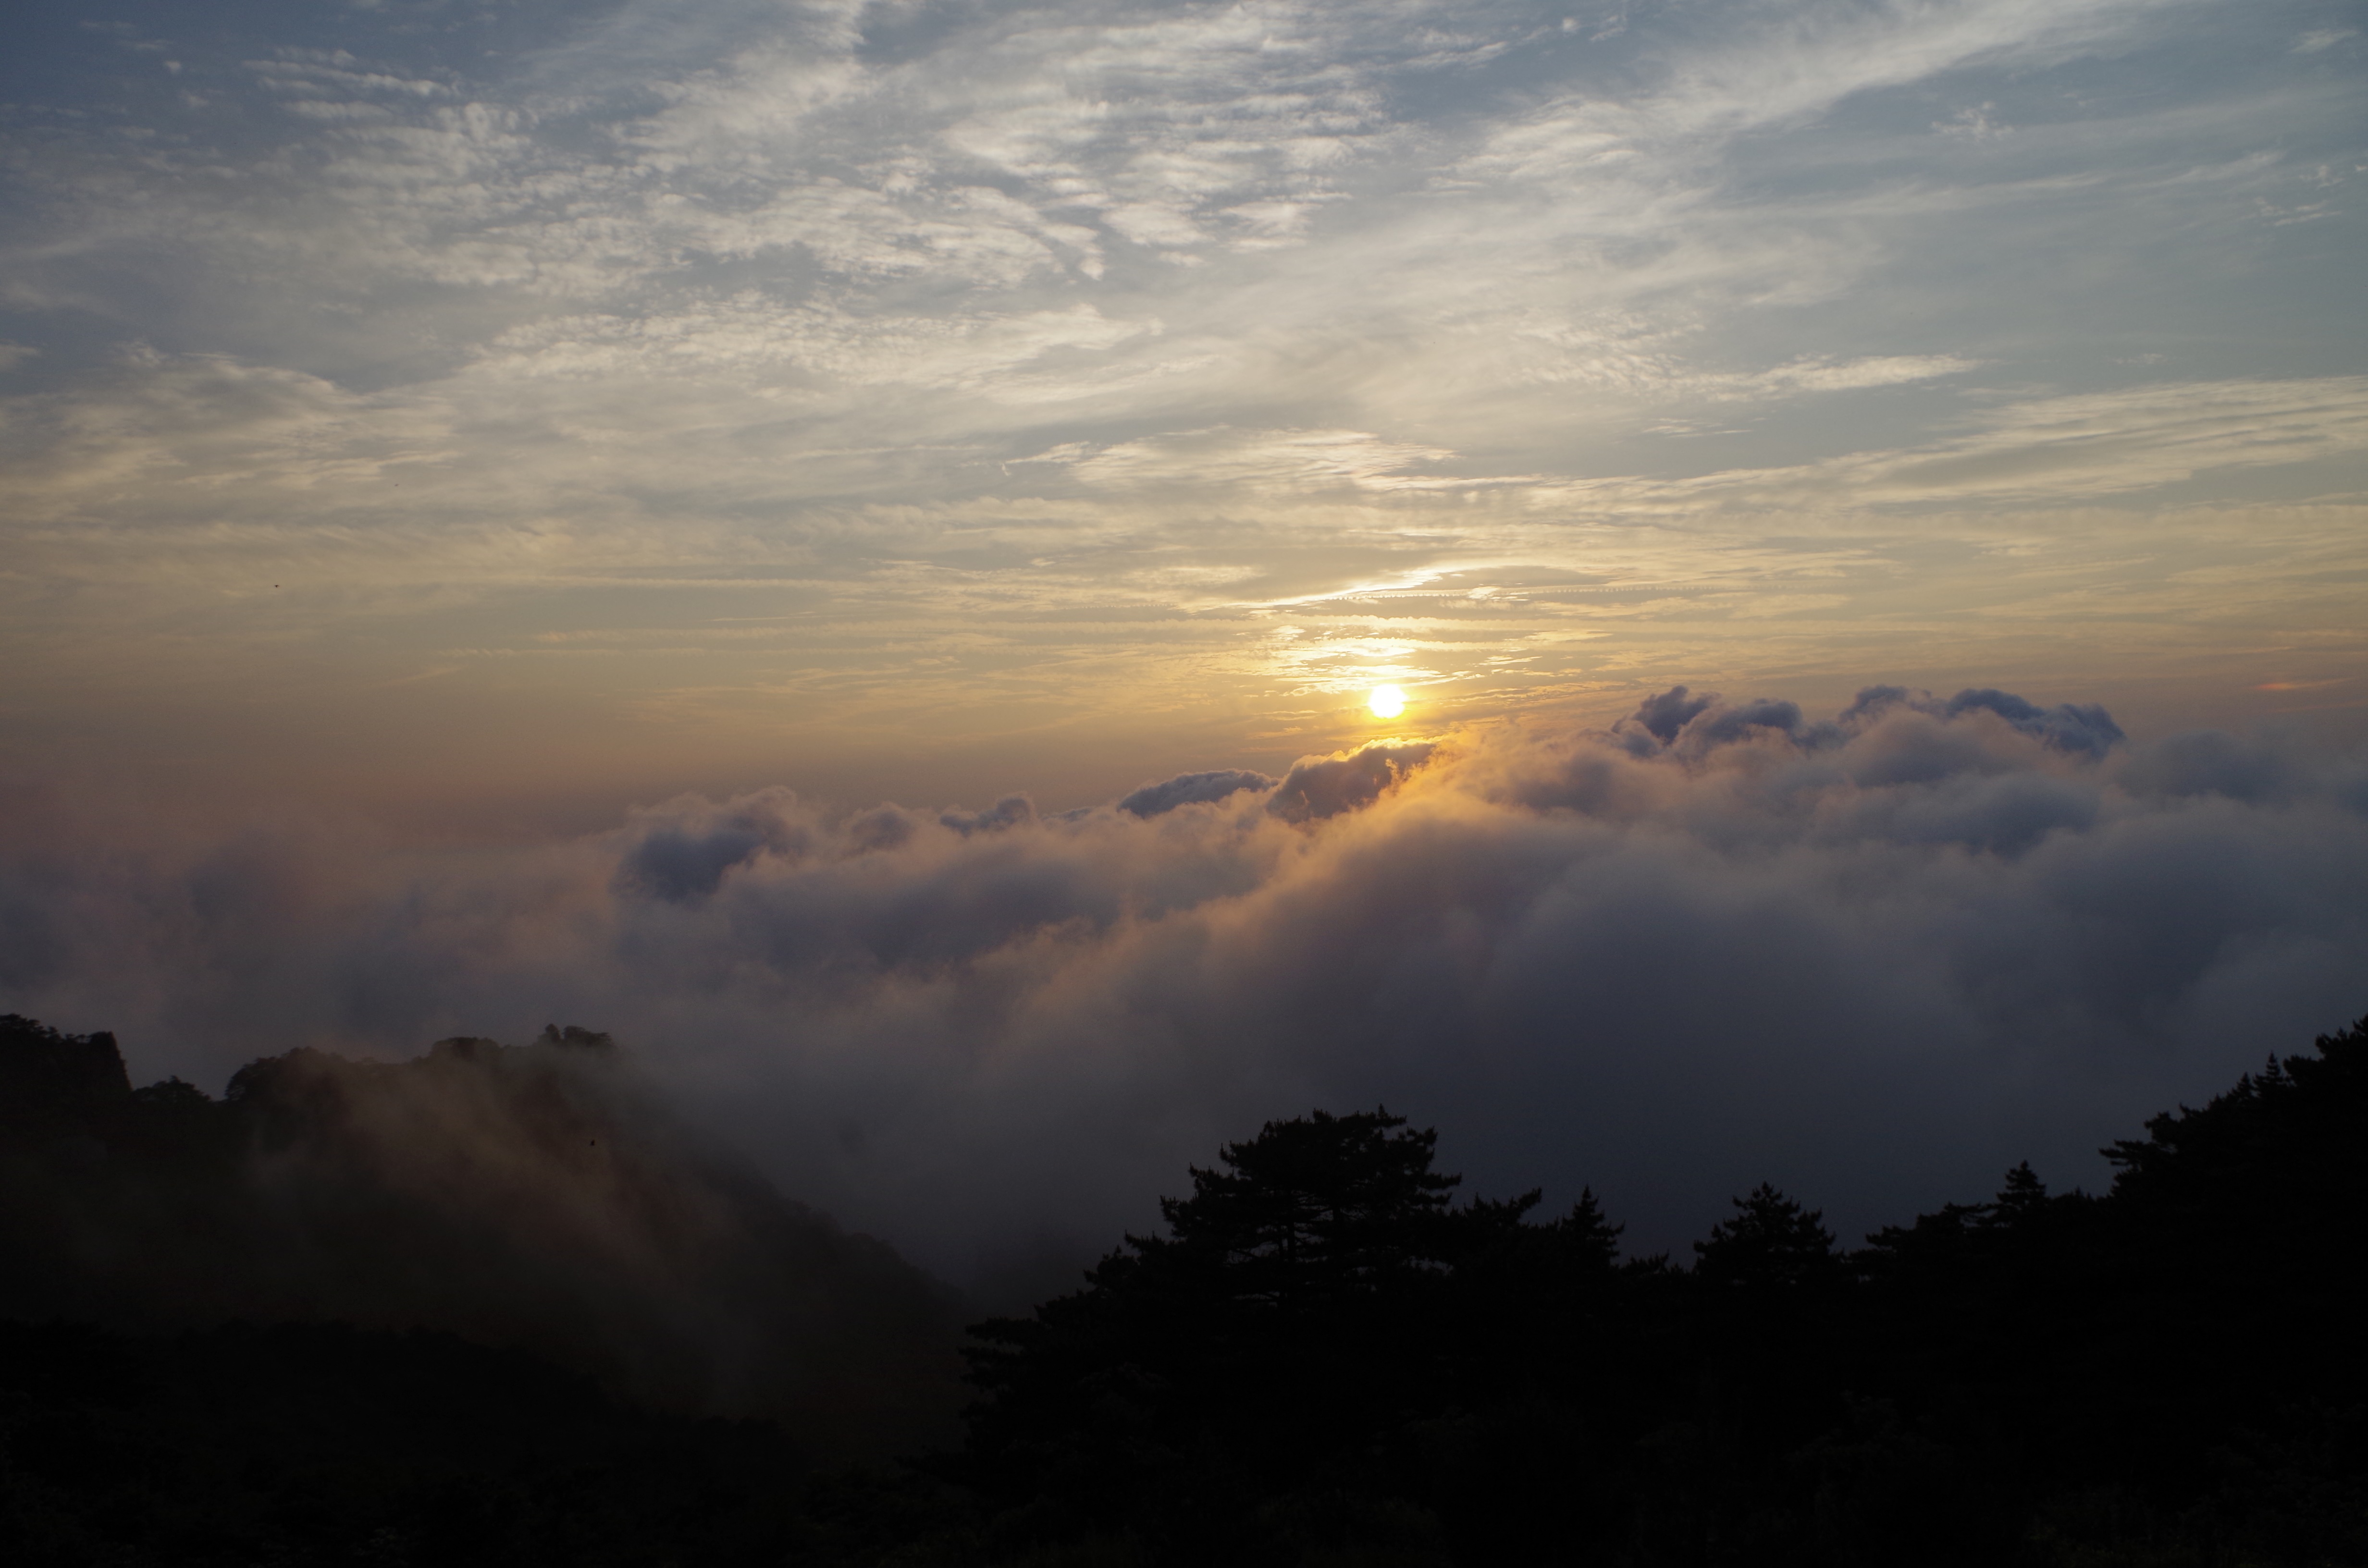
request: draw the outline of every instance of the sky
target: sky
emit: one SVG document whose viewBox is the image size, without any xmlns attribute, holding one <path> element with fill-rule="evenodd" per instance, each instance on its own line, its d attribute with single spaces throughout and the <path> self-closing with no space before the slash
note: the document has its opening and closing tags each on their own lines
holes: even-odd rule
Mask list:
<svg viewBox="0 0 2368 1568">
<path fill-rule="evenodd" d="M 2034 1150 L 2093 1184 L 2097 1142 L 2367 1008 L 2368 356 L 2359 280 L 2368 172 L 2368 21 L 2356 5 L 2113 0 L 1468 5 L 100 4 L 17 17 L 0 92 L 0 1006 L 121 1034 L 135 1068 L 218 1084 L 245 1056 L 306 1043 L 400 1054 L 443 1032 L 524 1038 L 551 1017 L 618 1032 L 791 1186 L 959 1277 L 1075 1251 L 1264 1116 L 1394 1094 L 1477 1179 L 1605 1190 L 1658 1245 L 1705 1228 L 1722 1192 L 1777 1174 L 1854 1220 L 1952 1196 Z"/>
</svg>

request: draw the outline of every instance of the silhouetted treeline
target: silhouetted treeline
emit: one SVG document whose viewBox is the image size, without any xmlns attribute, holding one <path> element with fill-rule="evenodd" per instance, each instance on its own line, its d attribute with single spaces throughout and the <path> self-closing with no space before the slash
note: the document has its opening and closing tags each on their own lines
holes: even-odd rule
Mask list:
<svg viewBox="0 0 2368 1568">
<path fill-rule="evenodd" d="M 2353 1300 L 2368 1244 L 2368 1019 L 2113 1147 L 2111 1191 L 2052 1195 L 2022 1166 L 1989 1202 L 1945 1208 L 1843 1250 L 1813 1210 L 1762 1186 L 1682 1259 L 1628 1257 L 1593 1197 L 1543 1216 L 1536 1197 L 1459 1201 L 1429 1134 L 1381 1111 L 1272 1122 L 1164 1203 L 1164 1234 L 1128 1238 L 1072 1294 L 975 1329 L 968 1441 L 888 1472 L 820 1471 L 777 1426 L 636 1410 L 584 1377 L 445 1335 L 309 1325 L 137 1335 L 54 1324 L 0 1325 L 0 1557 L 34 1563 L 631 1563 L 1117 1568 L 1121 1565 L 2026 1564 L 2054 1568 L 2328 1568 L 2368 1562 L 2368 1391 Z M 574 1066 L 597 1036 L 512 1052 L 470 1041 L 395 1069 L 282 1059 L 251 1067 L 222 1103 L 177 1085 L 131 1091 L 110 1040 L 0 1027 L 0 1156 L 10 1310 L 127 1320 L 120 1303 L 215 1256 L 245 1270 L 293 1233 L 370 1252 L 345 1221 L 296 1233 L 248 1205 L 319 1202 L 395 1228 L 358 1275 L 388 1288 L 405 1247 L 487 1274 L 484 1250 L 534 1246 L 512 1219 L 465 1245 L 416 1211 L 371 1139 L 491 1104 L 478 1161 L 524 1138 L 545 1181 L 596 1135 L 665 1148 Z M 511 1306 L 561 1312 L 580 1262 Z M 108 1254 L 102 1241 L 136 1233 L 169 1248 L 161 1263 Z M 681 1175 L 626 1184 L 632 1194 L 706 1188 Z M 792 1226 L 784 1257 L 840 1257 Z M 267 1156 L 320 1144 L 273 1187 Z"/>
<path fill-rule="evenodd" d="M 2107 1153 L 2120 1169 L 2107 1196 L 2052 1195 L 2022 1166 L 1989 1203 L 1949 1207 L 1843 1252 L 1811 1210 L 1763 1186 L 1679 1265 L 1661 1257 L 1620 1261 L 1615 1232 L 1590 1198 L 1542 1222 L 1535 1197 L 1452 1205 L 1429 1135 L 1381 1112 L 1274 1122 L 1166 1204 L 1167 1235 L 1127 1239 L 1076 1293 L 975 1331 L 981 1388 L 962 1472 L 996 1507 L 985 1540 L 1009 1559 L 1199 1563 L 2008 1564 L 2368 1563 L 2368 1419 L 2359 1288 L 2368 1262 L 2368 1020 L 2194 1109 L 2164 1116 Z"/>
</svg>

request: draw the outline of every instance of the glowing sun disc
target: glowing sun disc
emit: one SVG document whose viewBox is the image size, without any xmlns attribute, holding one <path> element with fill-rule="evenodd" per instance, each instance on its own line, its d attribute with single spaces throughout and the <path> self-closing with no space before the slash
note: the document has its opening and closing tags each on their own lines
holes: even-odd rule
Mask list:
<svg viewBox="0 0 2368 1568">
<path fill-rule="evenodd" d="M 1402 691 L 1395 686 L 1383 686 L 1373 688 L 1370 699 L 1370 707 L 1374 715 L 1384 719 L 1395 718 L 1403 713 L 1406 704 Z"/>
</svg>

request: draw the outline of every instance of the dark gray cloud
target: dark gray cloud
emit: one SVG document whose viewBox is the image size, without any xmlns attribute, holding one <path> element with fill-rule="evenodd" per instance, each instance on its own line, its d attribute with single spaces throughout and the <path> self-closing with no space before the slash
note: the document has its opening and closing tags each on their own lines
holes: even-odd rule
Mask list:
<svg viewBox="0 0 2368 1568">
<path fill-rule="evenodd" d="M 1189 773 L 1142 786 L 1117 801 L 1118 809 L 1144 818 L 1154 817 L 1186 804 L 1214 802 L 1244 790 L 1265 790 L 1273 789 L 1278 781 L 1255 770 L 1222 769 Z"/>
<path fill-rule="evenodd" d="M 687 801 L 666 812 L 619 864 L 620 887 L 679 903 L 712 894 L 728 871 L 766 853 L 796 857 L 812 842 L 809 831 L 785 816 L 782 808 L 795 801 L 786 791 L 773 791 L 717 808 L 703 801 Z"/>
<path fill-rule="evenodd" d="M 2124 739 L 2123 732 L 2100 705 L 2064 703 L 2044 708 L 2011 693 L 1988 688 L 1961 690 L 1942 709 L 1948 717 L 1976 710 L 1994 712 L 2021 732 L 2036 737 L 2054 749 L 2093 758 L 2100 757 Z"/>
<path fill-rule="evenodd" d="M 1765 698 L 1732 703 L 1717 693 L 1695 693 L 1682 684 L 1645 699 L 1634 713 L 1612 727 L 1612 736 L 1632 755 L 1649 756 L 1663 746 L 1697 756 L 1766 730 L 1811 750 L 1838 746 L 1896 710 L 1906 710 L 1944 719 L 1986 712 L 2055 751 L 2092 760 L 2100 759 L 2124 740 L 2123 733 L 2100 705 L 2070 703 L 2044 706 L 1997 688 L 1966 688 L 1943 701 L 1924 691 L 1895 686 L 1865 687 L 1833 721 L 1809 723 L 1796 702 Z M 1931 758 L 1928 778 L 1941 777 L 1966 760 L 1969 734 L 1957 736 L 1954 759 Z"/>
<path fill-rule="evenodd" d="M 1680 730 L 1697 716 L 1713 706 L 1717 699 L 1714 694 L 1693 695 L 1686 686 L 1679 685 L 1667 691 L 1645 699 L 1633 717 L 1634 723 L 1665 744 L 1674 742 Z"/>
<path fill-rule="evenodd" d="M 1804 722 L 1801 708 L 1792 701 L 1762 699 L 1731 706 L 1721 703 L 1701 712 L 1680 731 L 1677 742 L 1699 752 L 1745 739 L 1755 730 L 1771 731 L 1796 741 L 1804 739 Z"/>
<path fill-rule="evenodd" d="M 1299 823 L 1324 819 L 1369 805 L 1389 788 L 1429 758 L 1435 748 L 1429 742 L 1373 744 L 1344 756 L 1305 759 L 1294 765 L 1268 801 L 1268 811 L 1285 821 Z"/>
<path fill-rule="evenodd" d="M 551 1016 L 596 1021 L 636 1047 L 675 1092 L 793 1192 L 953 1276 L 1059 1283 L 1037 1264 L 1100 1248 L 1220 1141 L 1307 1106 L 1389 1105 L 1441 1129 L 1446 1157 L 1484 1190 L 1593 1184 L 1644 1245 L 1682 1245 L 1754 1181 L 1771 1178 L 1822 1206 L 1843 1231 L 1988 1187 L 2018 1158 L 2060 1184 L 2099 1178 L 2098 1144 L 2362 1011 L 2368 950 L 2368 812 L 2359 760 L 2315 756 L 2297 742 L 2185 736 L 2131 749 L 2101 710 L 1978 690 L 1952 699 L 1873 687 L 1838 715 L 1674 692 L 1608 733 L 1491 728 L 1301 762 L 1270 794 L 1237 788 L 1183 810 L 832 812 L 780 790 L 644 809 L 611 833 L 461 856 L 396 848 L 294 822 L 180 834 L 92 800 L 28 796 L 0 856 L 0 905 L 18 943 L 0 961 L 0 1006 L 121 1035 L 139 1072 L 215 1077 L 258 1051 L 315 1042 L 404 1055 L 442 1034 L 525 1035 Z"/>
<path fill-rule="evenodd" d="M 991 807 L 973 812 L 952 811 L 941 813 L 939 820 L 942 825 L 965 837 L 976 833 L 992 833 L 1033 821 L 1036 808 L 1028 797 L 1015 794 L 1001 798 Z"/>
</svg>

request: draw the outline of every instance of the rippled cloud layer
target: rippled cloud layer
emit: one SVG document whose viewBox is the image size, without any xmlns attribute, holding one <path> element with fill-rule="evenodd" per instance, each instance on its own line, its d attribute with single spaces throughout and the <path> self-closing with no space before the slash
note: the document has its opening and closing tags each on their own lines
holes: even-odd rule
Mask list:
<svg viewBox="0 0 2368 1568">
<path fill-rule="evenodd" d="M 1975 677 L 2106 691 L 2152 726 L 2359 703 L 2368 399 L 2359 334 L 2362 35 L 2317 0 L 2227 12 L 2171 0 L 1908 0 L 1866 5 L 1209 4 L 767 4 L 674 0 L 461 12 L 394 0 L 370 8 L 97 14 L 29 27 L 0 128 L 0 532 L 10 710 L 110 764 L 401 798 L 590 787 L 615 800 L 780 776 L 789 753 L 816 778 L 1048 784 L 1087 755 L 1234 756 L 1267 770 L 1354 740 L 1353 693 L 1387 680 L 1434 720 L 1573 710 L 1604 721 L 1675 680 L 1788 687 L 1837 700 L 1872 662 L 1950 690 Z M 479 761 L 506 740 L 549 760 Z"/>
</svg>

